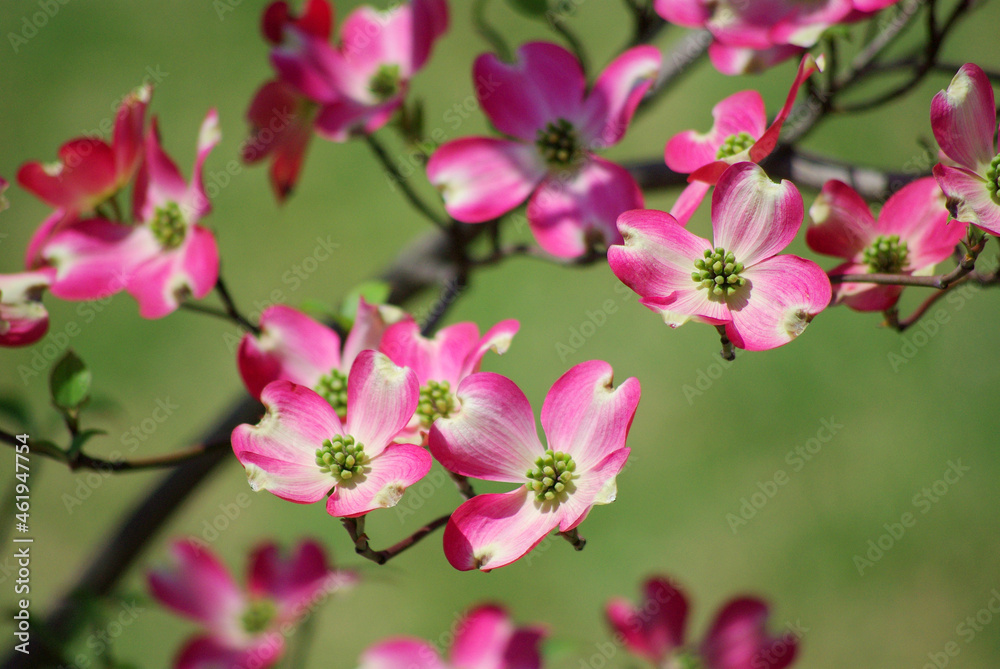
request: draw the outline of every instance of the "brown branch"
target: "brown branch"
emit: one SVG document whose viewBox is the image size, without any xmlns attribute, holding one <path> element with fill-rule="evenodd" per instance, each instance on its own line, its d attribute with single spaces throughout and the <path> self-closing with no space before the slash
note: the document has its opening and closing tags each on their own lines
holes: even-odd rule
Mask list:
<svg viewBox="0 0 1000 669">
<path fill-rule="evenodd" d="M 354 518 L 341 518 L 342 523 L 355 545 L 355 550 L 357 554 L 378 564 L 382 565 L 411 547 L 432 532 L 446 524 L 452 515 L 447 514 L 435 519 L 409 536 L 386 549 L 376 551 L 371 548 L 368 536 L 364 532 L 365 516 Z"/>
</svg>

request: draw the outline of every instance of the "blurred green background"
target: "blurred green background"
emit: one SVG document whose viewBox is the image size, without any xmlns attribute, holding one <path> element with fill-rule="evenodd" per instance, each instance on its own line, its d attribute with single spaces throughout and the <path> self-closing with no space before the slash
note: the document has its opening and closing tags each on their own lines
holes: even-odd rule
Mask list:
<svg viewBox="0 0 1000 669">
<path fill-rule="evenodd" d="M 688 638 L 699 639 L 715 610 L 735 593 L 759 593 L 772 603 L 775 630 L 792 623 L 805 630 L 800 667 L 922 667 L 951 641 L 961 649 L 949 667 L 986 667 L 1000 664 L 1000 620 L 968 639 L 956 626 L 985 607 L 1000 584 L 1000 494 L 996 394 L 1000 292 L 971 290 L 938 303 L 949 320 L 932 333 L 915 328 L 903 336 L 879 327 L 880 317 L 836 308 L 820 315 L 801 339 L 776 351 L 740 355 L 731 367 L 720 364 L 716 333 L 696 323 L 672 332 L 619 285 L 605 264 L 575 271 L 519 258 L 480 272 L 446 321 L 474 320 L 484 330 L 502 318 L 519 318 L 522 328 L 505 357 L 488 356 L 484 368 L 511 376 L 539 409 L 548 387 L 572 364 L 597 357 L 611 362 L 619 379 L 638 376 L 644 391 L 630 438 L 634 465 L 620 476 L 618 502 L 595 509 L 580 531 L 590 542 L 581 554 L 555 539 L 525 559 L 489 574 L 456 572 L 444 561 L 439 532 L 382 569 L 355 557 L 341 526 L 318 505 L 298 507 L 267 494 L 252 495 L 234 457 L 188 500 L 123 582 L 124 598 L 143 597 L 145 569 L 164 562 L 170 538 L 198 535 L 243 493 L 253 500 L 211 545 L 239 573 L 249 549 L 265 537 L 288 543 L 307 535 L 319 538 L 342 564 L 359 568 L 367 579 L 359 588 L 321 609 L 307 667 L 351 667 L 365 647 L 391 634 L 444 641 L 460 613 L 484 599 L 505 603 L 519 622 L 545 621 L 551 631 L 554 666 L 585 667 L 609 638 L 601 608 L 611 596 L 637 597 L 640 580 L 652 573 L 669 574 L 685 585 L 693 603 Z M 105 1 L 58 4 L 58 13 L 15 53 L 6 35 L 39 9 L 37 2 L 4 2 L 0 12 L 4 36 L 0 52 L 0 174 L 12 181 L 24 160 L 52 161 L 61 142 L 99 127 L 127 91 L 154 76 L 153 113 L 159 117 L 165 147 L 189 175 L 198 125 L 210 106 L 219 110 L 224 139 L 207 162 L 207 178 L 224 173 L 245 135 L 244 111 L 255 89 L 271 73 L 258 23 L 264 1 L 233 2 L 221 17 L 211 1 Z M 311 300 L 333 305 L 352 287 L 375 274 L 428 225 L 395 194 L 362 143 L 335 144 L 314 140 L 298 190 L 284 208 L 275 205 L 263 167 L 244 169 L 221 189 L 208 222 L 217 234 L 228 284 L 244 310 L 255 313 L 276 296 L 295 306 Z M 26 398 L 36 410 L 35 438 L 63 435 L 46 398 L 47 372 L 23 380 L 17 369 L 39 352 L 61 350 L 57 334 L 80 327 L 68 343 L 92 367 L 96 394 L 110 400 L 84 420 L 110 433 L 88 446 L 93 453 L 145 457 L 186 447 L 243 392 L 234 363 L 231 325 L 186 311 L 155 322 L 139 319 L 134 301 L 123 293 L 106 304 L 61 303 L 46 297 L 52 317 L 49 338 L 32 348 L 0 351 L 0 395 Z M 33 613 L 42 614 L 75 578 L 115 525 L 163 474 L 143 473 L 91 478 L 35 456 L 32 461 Z M 802 145 L 812 151 L 891 170 L 910 170 L 922 154 L 918 139 L 930 139 L 929 100 L 951 77 L 943 72 L 878 112 L 829 119 Z M 667 137 L 686 128 L 708 129 L 712 104 L 731 92 L 757 86 L 774 114 L 795 72 L 791 62 L 756 78 L 726 78 L 702 62 L 637 122 L 609 158 L 658 160 Z M 488 130 L 478 111 L 456 126 L 447 111 L 472 96 L 470 62 L 486 46 L 471 32 L 468 2 L 453 0 L 453 26 L 412 88 L 426 103 L 427 132 L 440 127 L 449 138 Z M 113 657 L 145 667 L 169 666 L 174 651 L 196 628 L 140 598 L 145 611 L 112 642 Z M 569 24 L 583 36 L 595 65 L 607 62 L 628 39 L 631 27 L 618 0 L 581 1 Z M 450 482 L 425 497 L 409 492 L 398 509 L 373 514 L 368 525 L 376 547 L 387 546 L 459 502 Z M 1000 68 L 996 39 L 1000 3 L 986 2 L 948 39 L 942 61 Z M 0 272 L 19 271 L 25 243 L 48 209 L 15 185 L 0 221 Z M 917 522 L 860 576 L 854 559 L 908 511 Z M 496 5 L 491 15 L 510 40 L 553 39 L 545 28 Z M 781 470 L 789 477 L 746 524 L 732 529 L 727 518 Z M 298 286 L 288 276 L 327 236 L 340 247 Z M 936 503 L 915 500 L 957 459 L 970 468 Z M 150 420 L 158 400 L 178 407 L 131 453 L 125 435 Z M 792 453 L 818 436 L 826 419 L 842 426 L 807 463 Z M 648 194 L 648 206 L 669 209 L 677 190 Z M 12 578 L 0 573 L 1 608 L 14 600 Z M 5 449 L 3 471 L 2 491 L 13 484 L 13 453 Z M 655 44 L 666 49 L 683 31 L 664 31 Z M 692 226 L 705 235 L 708 215 L 702 210 Z M 408 158 L 393 139 L 387 139 L 403 165 Z M 357 3 L 337 0 L 339 18 Z M 12 639 L 6 615 L 0 638 Z M 792 250 L 808 255 L 800 238 Z M 807 207 L 816 194 L 803 189 Z"/>
</svg>

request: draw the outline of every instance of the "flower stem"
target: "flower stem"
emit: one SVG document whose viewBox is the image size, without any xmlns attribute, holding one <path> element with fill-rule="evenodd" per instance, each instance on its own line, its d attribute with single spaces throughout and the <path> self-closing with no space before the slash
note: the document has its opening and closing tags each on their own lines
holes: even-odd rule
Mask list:
<svg viewBox="0 0 1000 669">
<path fill-rule="evenodd" d="M 580 536 L 577 529 L 575 528 L 566 532 L 559 532 L 558 534 L 568 541 L 572 545 L 575 550 L 579 551 L 583 550 L 586 544 L 586 539 Z"/>
<path fill-rule="evenodd" d="M 354 543 L 357 554 L 380 565 L 395 557 L 411 547 L 438 528 L 446 524 L 450 518 L 451 513 L 437 518 L 419 529 L 409 536 L 388 548 L 377 551 L 371 548 L 368 537 L 364 532 L 365 516 L 354 518 L 341 518 L 342 522 L 349 535 Z"/>
<path fill-rule="evenodd" d="M 735 359 L 735 354 L 733 345 L 726 333 L 726 329 L 724 325 L 719 325 L 715 327 L 719 333 L 722 347 L 720 354 L 724 360 L 731 361 Z"/>
</svg>

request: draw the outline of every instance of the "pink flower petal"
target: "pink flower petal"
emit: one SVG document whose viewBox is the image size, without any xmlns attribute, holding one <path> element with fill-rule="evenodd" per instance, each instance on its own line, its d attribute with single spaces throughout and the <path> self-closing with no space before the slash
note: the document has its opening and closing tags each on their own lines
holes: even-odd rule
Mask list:
<svg viewBox="0 0 1000 669">
<path fill-rule="evenodd" d="M 75 214 L 70 213 L 63 209 L 55 209 L 40 225 L 33 234 L 28 243 L 25 253 L 25 267 L 29 269 L 37 269 L 44 265 L 45 261 L 42 255 L 45 246 L 51 237 L 58 232 L 80 221 Z"/>
<path fill-rule="evenodd" d="M 545 180 L 529 201 L 527 215 L 532 232 L 542 249 L 558 257 L 577 257 L 586 253 L 596 239 L 608 246 L 622 242 L 615 223 L 619 215 L 628 210 L 641 208 L 644 204 L 640 188 L 628 171 L 619 165 L 592 155 L 576 173 L 565 178 L 555 174 Z"/>
<path fill-rule="evenodd" d="M 518 332 L 520 325 L 517 320 L 509 319 L 498 323 L 489 330 L 482 338 L 475 349 L 467 355 L 463 362 L 461 370 L 458 375 L 458 381 L 480 370 L 482 358 L 492 349 L 497 355 L 502 355 L 507 351 L 514 336 Z"/>
<path fill-rule="evenodd" d="M 622 638 L 629 652 L 660 666 L 669 653 L 683 645 L 688 609 L 687 597 L 668 578 L 653 577 L 644 583 L 644 599 L 637 608 L 623 598 L 615 598 L 606 605 L 606 613 L 609 623 Z"/>
<path fill-rule="evenodd" d="M 44 270 L 5 275 L 0 275 L 0 346 L 13 347 L 29 345 L 42 338 L 48 330 L 49 319 L 48 314 L 41 301 L 43 291 L 52 283 L 53 270 Z"/>
<path fill-rule="evenodd" d="M 710 44 L 708 49 L 709 57 L 713 65 L 720 73 L 732 76 L 762 72 L 776 65 L 802 53 L 804 49 L 798 46 L 789 44 L 781 44 L 762 49 L 755 49 L 728 45 L 715 41 Z"/>
<path fill-rule="evenodd" d="M 641 395 L 641 389 L 637 378 L 629 378 L 617 387 L 613 387 L 613 371 L 608 362 L 593 360 L 575 365 L 558 379 L 547 394 L 541 412 L 541 421 L 550 450 L 569 453 L 577 463 L 578 471 L 585 471 L 601 462 L 612 452 L 623 448 Z"/>
<path fill-rule="evenodd" d="M 714 121 L 711 130 L 705 135 L 692 130 L 677 134 L 668 141 L 665 150 L 665 160 L 668 167 L 675 171 L 683 173 L 692 173 L 701 168 L 717 161 L 718 152 L 723 143 L 731 136 L 744 132 L 754 139 L 758 138 L 765 132 L 766 118 L 763 100 L 759 93 L 751 90 L 738 92 L 722 100 L 713 107 L 712 114 Z"/>
<path fill-rule="evenodd" d="M 218 634 L 223 633 L 231 627 L 245 605 L 245 598 L 226 568 L 213 553 L 191 541 L 175 541 L 170 548 L 172 562 L 170 566 L 150 571 L 147 576 L 151 594 L 163 605 L 184 616 L 202 623 Z"/>
<path fill-rule="evenodd" d="M 994 136 L 997 126 L 997 119 L 994 95 L 991 83 L 985 73 L 975 64 L 969 63 L 962 66 L 949 85 L 948 89 L 935 95 L 931 107 L 931 121 L 934 134 L 943 151 L 960 165 L 983 175 L 994 155 Z"/>
<path fill-rule="evenodd" d="M 302 313 L 285 305 L 276 305 L 265 309 L 260 318 L 261 334 L 259 338 L 249 333 L 244 336 L 240 344 L 237 359 L 240 374 L 250 394 L 256 398 L 267 384 L 278 379 L 282 379 L 313 388 L 322 376 L 341 367 L 340 339 L 336 332 Z"/>
<path fill-rule="evenodd" d="M 709 182 L 693 181 L 686 186 L 669 212 L 681 226 L 685 226 L 701 204 L 705 196 L 712 186 Z"/>
<path fill-rule="evenodd" d="M 245 669 L 252 666 L 261 669 L 274 666 L 284 653 L 285 637 L 277 632 L 257 637 L 248 647 L 234 647 L 218 637 L 194 637 L 182 648 L 174 662 L 174 669 Z"/>
<path fill-rule="evenodd" d="M 577 469 L 578 475 L 573 482 L 575 489 L 559 507 L 561 515 L 559 530 L 564 532 L 575 528 L 584 521 L 593 506 L 610 504 L 615 501 L 617 494 L 616 478 L 625 465 L 630 453 L 630 448 L 621 448 L 612 452 L 585 472 L 580 472 L 580 468 Z"/>
<path fill-rule="evenodd" d="M 778 255 L 743 270 L 742 276 L 748 280 L 748 287 L 728 300 L 733 322 L 726 326 L 726 333 L 735 346 L 749 350 L 767 350 L 783 345 L 800 335 L 814 316 L 827 307 L 831 297 L 831 288 L 827 274 L 813 262 L 791 255 Z"/>
<path fill-rule="evenodd" d="M 889 198 L 879 215 L 877 230 L 881 235 L 898 235 L 909 247 L 908 267 L 915 271 L 939 263 L 952 255 L 956 246 L 966 233 L 966 226 L 957 221 L 951 221 L 946 206 L 946 198 L 934 177 L 925 177 L 908 184 Z"/>
<path fill-rule="evenodd" d="M 871 243 L 876 235 L 876 222 L 863 198 L 852 188 L 845 183 L 835 180 L 830 180 L 825 183 L 818 197 L 810 208 L 809 212 L 812 223 L 806 231 L 806 241 L 810 249 L 817 253 L 848 259 L 852 259 Z"/>
<path fill-rule="evenodd" d="M 428 442 L 432 455 L 449 470 L 462 475 L 488 480 L 522 483 L 526 481 L 526 472 L 535 466 L 535 461 L 544 451 L 537 435 L 534 416 L 527 398 L 512 381 L 498 374 L 482 372 L 467 377 L 459 386 L 457 394 L 461 409 L 446 418 L 438 418 L 432 425 Z"/>
<path fill-rule="evenodd" d="M 954 217 L 957 221 L 973 224 L 996 235 L 1000 235 L 1000 204 L 994 201 L 984 179 L 962 168 L 939 164 L 934 167 L 934 175 L 949 201 L 949 207 L 953 207 Z"/>
<path fill-rule="evenodd" d="M 336 64 L 338 55 L 326 39 L 313 36 L 293 28 L 284 30 L 284 40 L 270 51 L 270 59 L 280 79 L 290 85 L 301 95 L 316 103 L 327 103 L 338 99 L 342 94 L 334 84 Z"/>
<path fill-rule="evenodd" d="M 325 590 L 335 573 L 328 567 L 325 550 L 318 542 L 306 540 L 299 544 L 290 555 L 284 556 L 276 544 L 268 543 L 256 547 L 250 555 L 248 573 L 248 590 L 251 596 L 272 598 L 280 605 L 282 618 L 287 621 L 295 621 L 308 603 Z"/>
<path fill-rule="evenodd" d="M 263 389 L 261 400 L 268 411 L 256 426 L 244 424 L 237 427 L 232 433 L 232 443 L 235 455 L 244 466 L 251 486 L 255 491 L 267 490 L 284 499 L 300 503 L 311 503 L 322 499 L 337 482 L 331 475 L 320 470 L 316 463 L 316 451 L 332 436 L 345 434 L 340 421 L 332 407 L 320 396 L 308 388 L 285 381 L 275 381 Z"/>
<path fill-rule="evenodd" d="M 408 78 L 425 64 L 437 39 L 448 29 L 448 8 L 444 0 L 414 0 L 410 3 L 398 5 L 387 12 L 379 12 L 369 7 L 360 7 L 348 16 L 342 27 L 342 52 L 348 67 L 370 75 L 382 64 L 399 65 L 401 76 Z"/>
<path fill-rule="evenodd" d="M 479 342 L 479 329 L 474 323 L 468 322 L 453 324 L 442 329 L 432 338 L 421 336 L 419 325 L 411 319 L 394 324 L 386 329 L 379 349 L 398 365 L 412 369 L 419 384 L 424 385 L 430 380 L 447 381 L 457 387 L 467 357 L 475 350 Z"/>
<path fill-rule="evenodd" d="M 218 115 L 215 109 L 211 109 L 207 114 L 199 130 L 196 152 L 196 159 L 192 172 L 191 180 L 184 198 L 179 204 L 190 224 L 194 224 L 209 213 L 211 209 L 210 201 L 204 190 L 202 173 L 204 163 L 208 155 L 221 139 L 221 133 L 218 120 Z"/>
<path fill-rule="evenodd" d="M 348 379 L 348 413 L 346 431 L 365 446 L 365 452 L 371 458 L 376 457 L 406 424 L 414 414 L 419 398 L 419 388 L 416 374 L 410 369 L 397 366 L 385 354 L 369 350 L 359 354 L 351 368 Z"/>
<path fill-rule="evenodd" d="M 191 225 L 187 231 L 187 238 L 181 247 L 171 251 L 165 250 L 135 267 L 128 281 L 127 290 L 138 300 L 141 317 L 155 319 L 168 315 L 177 309 L 180 303 L 189 297 L 200 299 L 206 296 L 213 288 L 218 276 L 218 251 L 213 234 L 199 225 Z M 153 237 L 151 229 L 147 226 L 136 229 L 135 235 Z"/>
<path fill-rule="evenodd" d="M 433 462 L 430 454 L 423 448 L 409 444 L 392 444 L 370 459 L 369 469 L 363 476 L 340 482 L 327 501 L 327 512 L 334 517 L 356 517 L 380 508 L 388 508 L 396 505 L 407 488 L 421 479 L 429 472 Z M 365 442 L 366 455 L 369 450 Z"/>
<path fill-rule="evenodd" d="M 438 148 L 431 157 L 427 166 L 428 179 L 441 193 L 448 213 L 459 220 L 468 223 L 477 223 L 495 218 L 513 209 L 526 199 L 546 173 L 546 167 L 534 145 L 493 138 L 471 137 L 449 142 Z"/>
<path fill-rule="evenodd" d="M 713 4 L 705 0 L 655 0 L 654 5 L 655 11 L 668 22 L 678 25 L 696 28 L 702 28 L 713 15 Z"/>
<path fill-rule="evenodd" d="M 447 669 L 433 646 L 423 640 L 400 637 L 396 637 L 377 644 L 368 648 L 361 656 L 359 669 Z"/>
<path fill-rule="evenodd" d="M 175 163 L 160 146 L 158 120 L 154 117 L 146 138 L 145 157 L 135 189 L 133 206 L 134 214 L 137 220 L 148 221 L 154 218 L 156 208 L 170 202 L 185 203 L 188 190 L 187 183 Z"/>
<path fill-rule="evenodd" d="M 449 657 L 451 665 L 458 668 L 501 669 L 505 668 L 504 657 L 507 645 L 514 630 L 514 626 L 505 610 L 498 606 L 484 605 L 472 610 L 464 616 L 455 635 Z"/>
<path fill-rule="evenodd" d="M 804 210 L 802 198 L 794 184 L 784 179 L 780 184 L 774 183 L 758 165 L 751 163 L 739 163 L 729 168 L 721 177 L 713 194 L 712 205 L 712 220 L 715 245 L 735 254 L 737 261 L 749 267 L 780 252 L 793 240 L 803 220 Z"/>
<path fill-rule="evenodd" d="M 832 284 L 832 304 L 842 304 L 856 311 L 863 312 L 883 311 L 897 303 L 903 291 L 903 286 L 873 284 L 869 283 L 839 282 Z M 867 264 L 848 261 L 826 272 L 830 277 L 847 274 L 865 274 L 871 271 Z"/>
<path fill-rule="evenodd" d="M 274 44 L 282 42 L 285 26 L 290 24 L 302 32 L 324 40 L 329 39 L 333 23 L 333 11 L 328 0 L 305 0 L 301 13 L 297 17 L 290 14 L 287 2 L 281 0 L 272 3 L 266 7 L 262 20 L 262 31 L 265 37 Z"/>
<path fill-rule="evenodd" d="M 752 667 L 765 667 L 769 669 L 783 669 L 791 664 L 797 653 L 797 640 L 790 634 L 782 638 L 772 637 L 767 634 L 766 625 L 768 614 L 767 606 L 762 601 L 751 598 L 740 598 L 730 602 L 719 612 L 707 634 L 701 648 L 702 655 L 708 665 L 716 669 L 748 669 Z"/>
<path fill-rule="evenodd" d="M 750 161 L 759 162 L 769 155 L 777 144 L 782 126 L 793 108 L 798 91 L 803 82 L 817 71 L 822 71 L 825 62 L 822 54 L 818 60 L 808 53 L 801 58 L 796 77 L 788 94 L 784 105 L 772 123 L 750 149 Z"/>
<path fill-rule="evenodd" d="M 444 552 L 450 564 L 457 569 L 464 571 L 477 568 L 486 571 L 512 563 L 526 554 L 545 538 L 558 524 L 560 516 L 558 509 L 543 510 L 523 485 L 510 493 L 496 494 L 480 494 L 465 502 L 454 511 L 444 531 Z"/>
<path fill-rule="evenodd" d="M 654 82 L 662 62 L 660 51 L 655 47 L 644 45 L 627 50 L 610 63 L 598 77 L 584 104 L 584 120 L 582 120 L 581 139 L 592 151 L 617 144 L 625 134 L 637 106 Z"/>
<path fill-rule="evenodd" d="M 392 308 L 370 304 L 362 297 L 359 301 L 353 325 L 344 342 L 343 358 L 340 365 L 344 369 L 349 369 L 360 352 L 367 349 L 378 350 L 386 330 L 390 325 L 409 318 L 403 311 Z"/>
<path fill-rule="evenodd" d="M 144 145 L 145 115 L 152 93 L 152 87 L 147 83 L 133 91 L 125 97 L 116 115 L 112 138 L 112 148 L 115 156 L 116 174 L 119 186 L 123 186 L 130 180 L 138 166 L 143 154 Z"/>
<path fill-rule="evenodd" d="M 473 75 L 478 97 L 484 112 L 501 133 L 534 143 L 538 131 L 544 129 L 547 123 L 562 119 L 578 126 L 583 114 L 585 80 L 578 61 L 569 51 L 555 44 L 543 42 L 533 42 L 522 45 L 517 52 L 517 60 L 513 63 L 505 63 L 493 54 L 483 54 L 474 62 Z"/>
<path fill-rule="evenodd" d="M 118 186 L 114 152 L 108 144 L 101 140 L 93 138 L 78 138 L 65 143 L 59 150 L 59 163 L 47 166 L 37 162 L 25 163 L 18 172 L 17 179 L 21 186 L 51 206 L 64 209 L 76 213 L 90 210 L 114 192 Z"/>
<path fill-rule="evenodd" d="M 313 103 L 300 95 L 290 86 L 279 80 L 273 80 L 264 84 L 256 93 L 247 112 L 247 119 L 251 126 L 249 136 L 242 146 L 241 159 L 250 164 L 271 156 L 270 181 L 280 203 L 284 201 L 296 185 L 311 137 L 316 109 Z"/>
</svg>

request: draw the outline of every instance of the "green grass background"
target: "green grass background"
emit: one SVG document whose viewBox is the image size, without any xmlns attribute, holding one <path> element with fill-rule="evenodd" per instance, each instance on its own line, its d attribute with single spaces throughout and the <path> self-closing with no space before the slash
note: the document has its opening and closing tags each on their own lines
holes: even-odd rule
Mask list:
<svg viewBox="0 0 1000 669">
<path fill-rule="evenodd" d="M 342 564 L 361 569 L 366 581 L 319 612 L 308 667 L 352 667 L 364 647 L 392 634 L 442 640 L 461 612 L 483 600 L 504 602 L 519 622 L 544 621 L 550 628 L 555 666 L 580 667 L 608 639 L 601 608 L 612 595 L 637 596 L 641 578 L 668 573 L 686 586 L 693 603 L 688 638 L 699 638 L 717 607 L 736 593 L 758 593 L 772 602 L 775 627 L 797 622 L 806 629 L 799 667 L 922 667 L 950 641 L 961 649 L 949 667 L 988 667 L 1000 663 L 1000 621 L 994 621 L 967 643 L 955 626 L 985 607 L 1000 583 L 997 331 L 1000 293 L 975 291 L 940 305 L 950 320 L 929 337 L 879 328 L 880 317 L 831 308 L 799 340 L 776 351 L 742 355 L 723 372 L 714 331 L 696 324 L 672 331 L 622 291 L 605 264 L 573 271 L 517 258 L 481 272 L 446 320 L 474 320 L 484 329 L 504 318 L 519 318 L 522 328 L 505 357 L 488 356 L 484 368 L 511 376 L 538 408 L 552 382 L 572 364 L 597 357 L 613 364 L 618 379 L 639 376 L 644 392 L 630 437 L 634 465 L 619 477 L 619 501 L 596 509 L 580 530 L 590 541 L 582 554 L 555 540 L 527 559 L 488 574 L 456 572 L 446 564 L 438 533 L 382 569 L 356 558 L 340 525 L 319 506 L 299 506 L 250 491 L 234 457 L 189 499 L 123 581 L 126 599 L 142 596 L 145 569 L 164 562 L 170 538 L 194 535 L 245 492 L 253 500 L 212 545 L 240 573 L 248 550 L 264 537 L 288 543 L 305 536 L 319 537 Z M 15 54 L 6 35 L 40 7 L 34 2 L 7 2 L 0 10 L 0 173 L 11 181 L 24 160 L 53 160 L 61 142 L 92 130 L 112 116 L 118 99 L 154 70 L 162 74 L 152 101 L 166 148 L 189 175 L 198 125 L 210 106 L 219 110 L 224 139 L 206 163 L 209 176 L 235 158 L 246 130 L 243 113 L 256 87 L 271 74 L 258 26 L 263 1 L 245 0 L 220 18 L 209 1 L 101 2 L 69 1 Z M 245 169 L 220 191 L 208 222 L 217 234 L 228 285 L 246 311 L 256 311 L 277 293 L 292 306 L 311 299 L 334 305 L 349 288 L 374 275 L 428 225 L 394 193 L 361 142 L 338 145 L 314 140 L 297 193 L 284 208 L 275 205 L 263 167 Z M 37 409 L 34 437 L 61 437 L 61 427 L 46 403 L 46 373 L 23 380 L 17 370 L 72 323 L 81 331 L 69 343 L 93 369 L 95 394 L 110 400 L 84 420 L 110 433 L 89 445 L 93 453 L 144 457 L 186 447 L 243 392 L 227 340 L 233 326 L 185 311 L 157 321 L 139 320 L 134 300 L 121 294 L 104 306 L 46 301 L 52 316 L 49 339 L 33 348 L 0 351 L 0 394 L 25 398 Z M 88 478 L 35 456 L 32 461 L 32 611 L 40 616 L 71 583 L 115 526 L 161 477 L 157 472 L 103 478 L 82 504 L 67 509 L 66 499 Z M 950 78 L 936 73 L 910 95 L 874 113 L 829 119 L 803 145 L 813 151 L 886 169 L 906 170 L 922 152 L 917 140 L 930 137 L 929 100 Z M 759 86 L 772 114 L 783 100 L 795 66 L 789 63 L 756 78 L 725 78 L 704 62 L 634 124 L 625 140 L 606 154 L 615 160 L 657 159 L 668 136 L 688 128 L 707 129 L 711 105 L 730 92 Z M 427 128 L 455 137 L 488 130 L 478 111 L 455 129 L 445 112 L 471 96 L 470 62 L 486 46 L 471 32 L 468 2 L 453 0 L 453 26 L 412 88 L 426 103 Z M 163 668 L 194 626 L 145 601 L 145 611 L 113 641 L 114 658 Z M 585 0 L 569 24 L 590 44 L 593 63 L 606 63 L 629 37 L 620 1 Z M 986 1 L 946 44 L 943 61 L 1000 67 L 995 35 L 1000 3 Z M 12 208 L 0 215 L 0 272 L 19 271 L 24 244 L 48 209 L 16 186 L 8 192 Z M 435 491 L 413 515 L 374 513 L 368 523 L 376 547 L 389 545 L 460 501 L 450 483 Z M 916 512 L 917 523 L 862 578 L 852 559 L 906 511 Z M 790 480 L 738 533 L 725 518 L 780 469 Z M 913 498 L 958 458 L 972 469 L 924 514 L 914 507 Z M 844 426 L 801 471 L 793 472 L 785 456 L 812 438 L 829 417 Z M 340 248 L 295 290 L 286 275 L 328 235 Z M 132 454 L 121 438 L 153 414 L 158 399 L 180 407 Z M 492 15 L 511 41 L 552 38 L 545 28 L 498 7 Z M 560 357 L 560 347 L 610 299 L 616 308 L 578 350 Z M 678 193 L 674 190 L 649 194 L 648 206 L 667 209 Z M 684 392 L 704 374 L 718 376 L 699 396 Z M 2 608 L 14 601 L 12 580 L 4 576 L 0 589 Z M 0 471 L 10 472 L 0 489 L 13 485 L 13 454 L 7 450 Z M 664 49 L 682 32 L 672 29 L 656 41 Z M 693 228 L 705 235 L 708 214 L 700 211 Z M 889 362 L 913 343 L 905 365 Z M 341 18 L 356 3 L 337 1 Z M 792 249 L 808 255 L 800 237 Z M 630 664 L 622 653 L 611 664 Z M 816 193 L 803 190 L 808 207 Z"/>
</svg>

